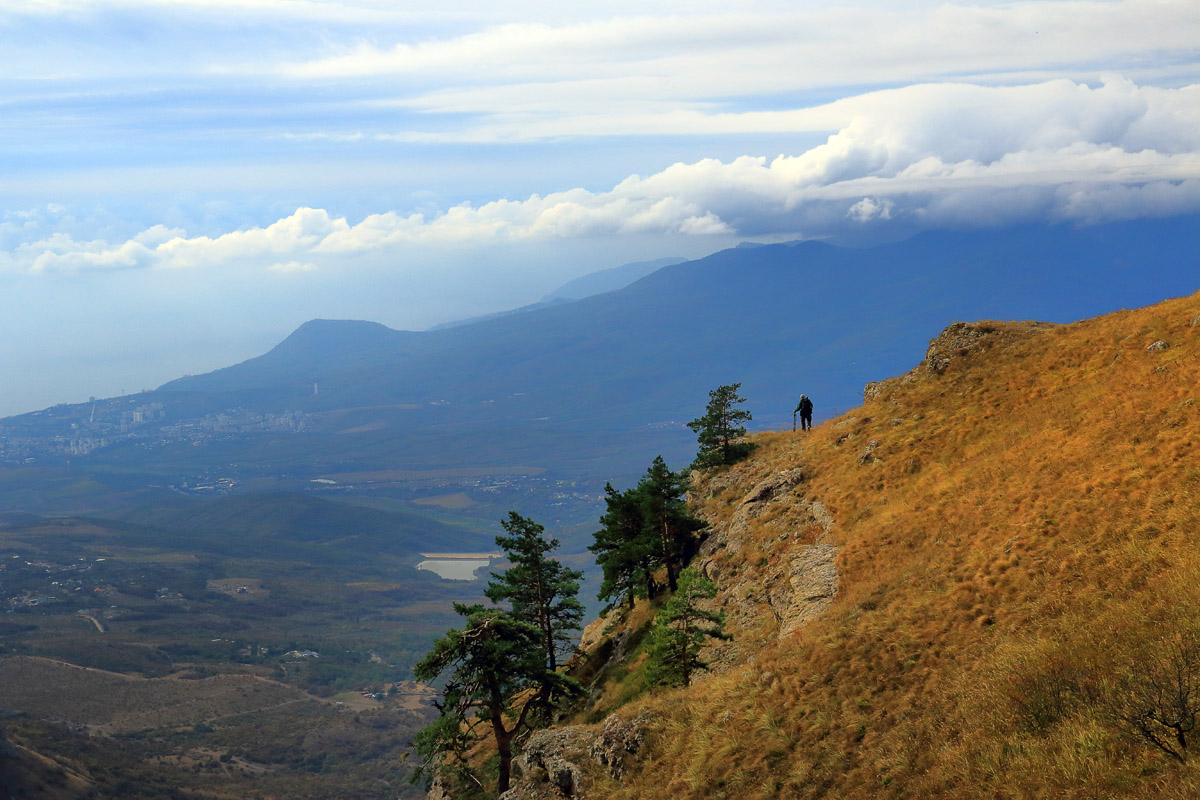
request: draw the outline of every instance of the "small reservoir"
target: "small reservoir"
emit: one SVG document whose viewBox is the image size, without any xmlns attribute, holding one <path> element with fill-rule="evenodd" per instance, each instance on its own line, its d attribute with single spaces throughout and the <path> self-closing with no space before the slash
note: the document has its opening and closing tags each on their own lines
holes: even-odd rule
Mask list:
<svg viewBox="0 0 1200 800">
<path fill-rule="evenodd" d="M 431 571 L 443 579 L 450 580 L 470 581 L 478 578 L 476 571 L 488 566 L 493 559 L 501 558 L 502 554 L 498 553 L 421 553 L 425 560 L 416 565 L 416 569 Z"/>
</svg>

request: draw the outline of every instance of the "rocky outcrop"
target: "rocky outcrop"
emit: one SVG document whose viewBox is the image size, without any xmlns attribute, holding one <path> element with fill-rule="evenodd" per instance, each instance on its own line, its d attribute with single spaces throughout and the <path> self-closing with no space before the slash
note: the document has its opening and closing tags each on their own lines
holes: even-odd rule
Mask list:
<svg viewBox="0 0 1200 800">
<path fill-rule="evenodd" d="M 782 492 L 790 490 L 804 480 L 803 469 L 795 468 L 783 471 L 760 483 L 743 499 L 742 506 L 769 501 Z"/>
<path fill-rule="evenodd" d="M 816 501 L 803 504 L 810 521 L 820 527 L 821 532 L 812 544 L 795 546 L 784 562 L 786 570 L 785 582 L 776 582 L 768 596 L 779 627 L 779 638 L 786 637 L 822 615 L 833 602 L 838 590 L 839 578 L 836 566 L 836 557 L 839 551 L 832 538 L 833 521 L 823 505 Z"/>
<path fill-rule="evenodd" d="M 786 599 L 786 605 L 776 608 L 781 637 L 788 635 L 822 615 L 832 603 L 838 591 L 839 577 L 836 567 L 837 546 L 828 541 L 821 541 L 803 549 L 790 559 L 789 581 L 791 588 L 791 597 Z"/>
<path fill-rule="evenodd" d="M 880 440 L 876 439 L 871 439 L 868 444 L 860 454 L 857 460 L 860 465 L 866 465 L 874 463 L 879 459 L 874 455 L 880 444 Z"/>
<path fill-rule="evenodd" d="M 978 351 L 987 349 L 1001 342 L 1025 339 L 1041 333 L 1055 326 L 1050 323 L 1034 322 L 999 322 L 986 321 L 975 323 L 956 322 L 948 326 L 936 337 L 930 341 L 923 362 L 903 376 L 866 384 L 864 391 L 864 403 L 889 394 L 891 388 L 917 381 L 927 377 L 941 375 L 956 361 L 969 356 Z"/>
<path fill-rule="evenodd" d="M 439 777 L 435 777 L 426 796 L 426 800 L 453 800 L 453 798 Z"/>
<path fill-rule="evenodd" d="M 742 498 L 728 523 L 714 525 L 698 556 L 697 565 L 706 576 L 718 583 L 721 590 L 721 608 L 737 623 L 750 626 L 765 604 L 777 623 L 778 636 L 785 637 L 821 615 L 831 605 L 838 589 L 836 557 L 839 550 L 833 539 L 834 520 L 822 504 L 803 495 L 804 471 L 794 467 L 757 482 Z M 759 568 L 748 567 L 740 555 L 747 541 L 764 540 L 771 542 L 771 554 Z M 709 660 L 714 668 L 736 661 L 739 644 L 736 635 L 731 643 L 715 645 Z"/>
<path fill-rule="evenodd" d="M 607 781 L 619 780 L 629 764 L 645 747 L 648 720 L 641 716 L 629 722 L 616 715 L 609 715 L 598 729 L 594 726 L 570 726 L 539 731 L 532 735 L 514 764 L 515 779 L 511 789 L 501 796 L 501 800 L 602 800 L 602 796 L 595 791 Z"/>
</svg>

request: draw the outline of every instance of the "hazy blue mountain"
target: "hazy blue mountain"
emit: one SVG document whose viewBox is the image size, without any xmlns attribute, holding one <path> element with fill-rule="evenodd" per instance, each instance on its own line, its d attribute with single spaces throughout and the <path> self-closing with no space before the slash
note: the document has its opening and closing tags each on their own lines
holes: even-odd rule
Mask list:
<svg viewBox="0 0 1200 800">
<path fill-rule="evenodd" d="M 622 424 L 678 419 L 703 405 L 706 387 L 739 380 L 757 415 L 779 414 L 801 390 L 814 397 L 820 412 L 857 403 L 863 383 L 900 372 L 919 360 L 927 341 L 950 321 L 997 318 L 1067 321 L 1194 291 L 1200 283 L 1200 227 L 1194 217 L 1083 228 L 1032 226 L 992 231 L 930 232 L 899 243 L 867 249 L 849 249 L 818 242 L 730 249 L 699 260 L 660 269 L 621 290 L 531 312 L 423 334 L 372 329 L 369 336 L 336 335 L 340 346 L 296 352 L 289 344 L 304 328 L 268 354 L 235 367 L 168 383 L 164 392 L 236 392 L 263 386 L 267 375 L 275 389 L 294 388 L 286 403 L 299 408 L 322 409 L 390 403 L 426 404 L 437 401 L 473 407 L 484 417 L 541 417 Z M 320 396 L 312 397 L 311 376 L 322 374 Z"/>
<path fill-rule="evenodd" d="M 308 413 L 311 419 L 303 434 L 226 439 L 202 450 L 99 450 L 94 457 L 101 462 L 184 459 L 259 465 L 264 469 L 305 469 L 540 465 L 571 474 L 602 476 L 639 470 L 659 451 L 677 465 L 694 453 L 694 438 L 681 424 L 701 413 L 711 387 L 739 381 L 758 427 L 787 427 L 799 392 L 814 398 L 817 420 L 858 404 L 864 383 L 902 373 L 920 360 L 928 340 L 953 320 L 1030 319 L 1064 322 L 1196 291 L 1200 286 L 1200 219 L 1193 216 L 1081 228 L 1035 225 L 1007 229 L 929 232 L 901 242 L 858 249 L 811 242 L 733 248 L 699 260 L 663 267 L 617 291 L 447 329 L 412 334 L 363 323 L 325 321 L 307 324 L 266 355 L 216 372 L 172 381 L 151 395 L 177 414 L 236 407 Z"/>
<path fill-rule="evenodd" d="M 591 273 L 572 280 L 544 296 L 542 302 L 579 299 L 624 288 L 635 281 L 661 268 L 685 262 L 687 259 L 680 257 L 667 257 L 654 260 L 635 262 L 612 268 Z"/>
<path fill-rule="evenodd" d="M 587 274 L 571 281 L 544 296 L 539 302 L 512 309 L 453 321 L 433 326 L 428 331 L 436 331 L 538 310 L 551 306 L 601 293 L 617 290 L 662 267 L 681 263 L 687 260 L 681 257 L 668 257 L 660 259 L 632 263 Z"/>
<path fill-rule="evenodd" d="M 561 298 L 545 299 L 536 303 L 523 306 L 513 309 L 447 322 L 432 326 L 428 331 L 434 331 L 466 325 L 512 315 L 525 313 L 541 309 L 549 306 L 568 301 Z"/>
<path fill-rule="evenodd" d="M 378 363 L 381 354 L 392 353 L 398 357 L 403 355 L 406 344 L 412 343 L 420 335 L 409 331 L 397 331 L 375 322 L 319 319 L 304 323 L 278 345 L 262 356 L 200 376 L 188 376 L 179 380 L 186 382 L 196 377 L 203 381 L 250 390 L 275 388 L 300 382 L 310 387 L 326 374 Z"/>
</svg>

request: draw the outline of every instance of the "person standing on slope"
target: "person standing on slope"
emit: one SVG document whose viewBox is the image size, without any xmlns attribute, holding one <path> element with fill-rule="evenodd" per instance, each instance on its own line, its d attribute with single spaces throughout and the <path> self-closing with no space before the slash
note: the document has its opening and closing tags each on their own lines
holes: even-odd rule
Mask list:
<svg viewBox="0 0 1200 800">
<path fill-rule="evenodd" d="M 799 411 L 802 430 L 809 430 L 812 426 L 813 403 L 806 395 L 801 394 L 797 408 L 793 411 L 794 415 Z"/>
</svg>

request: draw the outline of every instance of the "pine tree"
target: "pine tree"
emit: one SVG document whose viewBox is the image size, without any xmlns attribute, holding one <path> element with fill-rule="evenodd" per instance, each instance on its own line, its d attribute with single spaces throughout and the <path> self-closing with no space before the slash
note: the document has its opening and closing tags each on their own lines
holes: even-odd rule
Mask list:
<svg viewBox="0 0 1200 800">
<path fill-rule="evenodd" d="M 581 629 L 583 606 L 577 599 L 583 573 L 565 566 L 547 555 L 560 545 L 557 539 L 545 539 L 543 526 L 510 510 L 509 518 L 500 524 L 509 535 L 496 537 L 496 542 L 504 551 L 512 566 L 501 574 L 494 573 L 484 594 L 495 603 L 509 602 L 513 618 L 532 624 L 540 631 L 547 670 L 552 672 L 557 669 L 559 655 L 573 652 L 573 632 Z"/>
<path fill-rule="evenodd" d="M 737 394 L 741 383 L 721 386 L 709 392 L 710 398 L 705 415 L 689 422 L 688 427 L 697 433 L 699 448 L 693 467 L 700 468 L 731 464 L 743 458 L 753 450 L 755 444 L 738 440 L 746 435 L 746 429 L 741 423 L 752 419 L 750 412 L 734 407 L 746 400 Z"/>
<path fill-rule="evenodd" d="M 594 533 L 594 544 L 587 548 L 596 554 L 596 561 L 604 573 L 597 599 L 609 601 L 606 611 L 624 601 L 631 607 L 637 597 L 654 597 L 659 589 L 654 577 L 658 537 L 648 530 L 643 518 L 642 504 L 636 488 L 618 493 L 609 482 L 605 488 L 606 513 L 599 520 L 602 528 Z"/>
<path fill-rule="evenodd" d="M 700 657 L 700 651 L 709 638 L 728 639 L 723 630 L 723 615 L 701 609 L 698 604 L 701 600 L 714 598 L 716 591 L 715 585 L 692 566 L 680 573 L 677 592 L 666 602 L 656 617 L 650 637 L 647 677 L 651 684 L 674 686 L 688 686 L 694 673 L 709 666 Z"/>
<path fill-rule="evenodd" d="M 538 720 L 548 716 L 547 697 L 566 697 L 580 691 L 576 682 L 545 669 L 542 631 L 502 610 L 455 604 L 455 611 L 467 619 L 463 630 L 449 630 L 414 668 L 416 680 L 428 682 L 449 671 L 441 700 L 434 703 L 441 716 L 417 736 L 414 745 L 425 761 L 417 771 L 414 781 L 434 772 L 449 776 L 469 774 L 465 753 L 489 727 L 499 755 L 497 794 L 508 790 L 510 782 L 513 740 L 532 729 Z"/>
<path fill-rule="evenodd" d="M 640 508 L 645 534 L 656 539 L 655 562 L 666 569 L 668 587 L 675 592 L 679 572 L 692 556 L 698 540 L 696 535 L 706 524 L 688 513 L 685 498 L 688 485 L 682 475 L 670 471 L 660 454 L 655 459 L 638 485 L 636 495 Z"/>
</svg>

